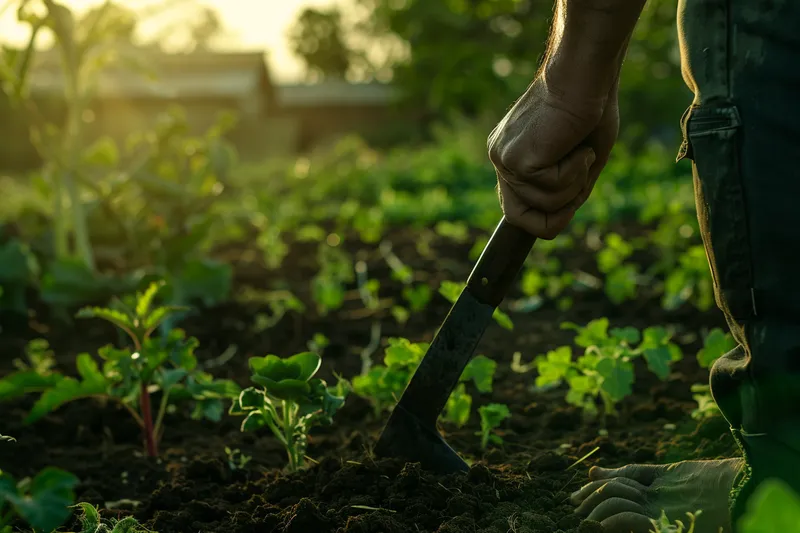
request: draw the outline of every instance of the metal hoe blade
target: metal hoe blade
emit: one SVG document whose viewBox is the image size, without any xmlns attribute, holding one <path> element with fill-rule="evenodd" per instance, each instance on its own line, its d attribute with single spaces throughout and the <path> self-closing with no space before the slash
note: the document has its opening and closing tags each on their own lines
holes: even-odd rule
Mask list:
<svg viewBox="0 0 800 533">
<path fill-rule="evenodd" d="M 438 418 L 492 318 L 493 312 L 505 296 L 518 274 L 535 241 L 533 236 L 509 223 L 503 218 L 498 225 L 470 275 L 466 286 L 451 309 L 391 415 L 374 450 L 379 457 L 399 457 L 411 462 L 419 462 L 423 468 L 446 473 L 469 469 L 466 464 L 442 437 L 436 426 Z"/>
</svg>

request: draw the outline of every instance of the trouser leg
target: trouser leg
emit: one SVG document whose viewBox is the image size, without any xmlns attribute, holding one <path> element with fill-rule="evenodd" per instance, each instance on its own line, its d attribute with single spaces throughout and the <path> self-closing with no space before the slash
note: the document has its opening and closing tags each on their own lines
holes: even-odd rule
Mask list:
<svg viewBox="0 0 800 533">
<path fill-rule="evenodd" d="M 717 302 L 740 346 L 719 360 L 712 369 L 711 390 L 748 462 L 731 496 L 734 525 L 743 512 L 746 500 L 761 481 L 773 477 L 783 480 L 800 493 L 800 242 L 800 3 L 793 0 L 680 0 L 679 20 L 684 76 L 696 98 L 682 119 L 685 140 L 678 158 L 692 159 L 699 222 L 714 280 Z"/>
</svg>

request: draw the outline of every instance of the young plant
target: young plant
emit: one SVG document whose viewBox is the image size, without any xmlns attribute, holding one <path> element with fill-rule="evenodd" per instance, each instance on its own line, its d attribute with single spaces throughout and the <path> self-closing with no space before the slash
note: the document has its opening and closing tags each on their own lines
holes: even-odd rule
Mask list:
<svg viewBox="0 0 800 533">
<path fill-rule="evenodd" d="M 253 457 L 246 455 L 239 450 L 241 449 L 232 449 L 227 446 L 224 449 L 227 459 L 227 463 L 231 471 L 244 470 L 246 466 Z"/>
<path fill-rule="evenodd" d="M 128 335 L 133 344 L 133 350 L 108 345 L 98 350 L 98 355 L 104 362 L 102 367 L 87 353 L 79 354 L 75 360 L 80 380 L 64 376 L 52 386 L 44 391 L 33 407 L 25 422 L 30 423 L 72 401 L 89 397 L 98 397 L 117 402 L 127 410 L 143 430 L 146 453 L 152 457 L 158 456 L 158 444 L 163 432 L 163 422 L 170 400 L 191 398 L 196 401 L 193 417 L 219 420 L 223 410 L 222 401 L 238 394 L 239 388 L 232 381 L 216 380 L 197 369 L 197 362 L 194 352 L 199 342 L 193 338 L 186 339 L 183 330 L 174 330 L 159 338 L 152 338 L 151 334 L 176 307 L 153 307 L 153 302 L 162 284 L 153 282 L 144 293 L 138 293 L 133 308 L 119 302 L 119 310 L 108 308 L 85 308 L 78 313 L 78 317 L 98 317 L 113 323 Z M 161 398 L 157 416 L 154 421 L 150 394 L 161 391 Z"/>
<path fill-rule="evenodd" d="M 38 473 L 33 479 L 25 478 L 18 482 L 9 474 L 0 471 L 0 533 L 12 533 L 11 524 L 15 516 L 25 521 L 38 533 L 49 533 L 63 524 L 71 514 L 69 507 L 74 503 L 74 487 L 80 482 L 74 475 L 58 468 L 48 467 Z"/>
<path fill-rule="evenodd" d="M 637 288 L 638 266 L 625 262 L 632 254 L 635 248 L 632 244 L 626 241 L 618 234 L 610 233 L 605 240 L 605 247 L 597 253 L 598 268 L 605 276 L 605 291 L 610 300 L 616 304 L 635 297 Z"/>
<path fill-rule="evenodd" d="M 383 412 L 391 410 L 398 401 L 429 347 L 430 343 L 413 343 L 404 338 L 391 338 L 385 352 L 383 365 L 375 365 L 367 372 L 354 378 L 352 382 L 353 391 L 360 396 L 369 399 L 373 405 L 376 418 L 380 417 Z M 459 426 L 465 425 L 471 415 L 472 397 L 466 390 L 466 383 L 472 381 L 479 393 L 488 393 L 492 391 L 493 379 L 496 368 L 496 362 L 482 355 L 477 355 L 469 362 L 460 376 L 460 382 L 448 399 L 442 418 Z"/>
<path fill-rule="evenodd" d="M 689 512 L 685 513 L 689 520 L 688 530 L 682 520 L 675 520 L 674 524 L 670 523 L 665 511 L 662 510 L 661 516 L 658 520 L 652 519 L 650 520 L 653 527 L 648 533 L 694 533 L 696 520 L 702 513 L 702 510 L 699 510 L 694 513 Z"/>
<path fill-rule="evenodd" d="M 7 401 L 26 394 L 44 391 L 56 385 L 64 376 L 51 370 L 55 363 L 55 359 L 47 341 L 43 339 L 34 339 L 28 343 L 25 350 L 27 362 L 19 358 L 12 361 L 17 370 L 0 381 L 0 401 Z"/>
<path fill-rule="evenodd" d="M 634 379 L 633 360 L 643 356 L 649 369 L 663 381 L 668 377 L 671 364 L 683 358 L 679 347 L 670 341 L 670 334 L 662 327 L 649 327 L 642 332 L 632 327 L 608 329 L 609 321 L 606 317 L 589 322 L 584 328 L 572 323 L 562 323 L 562 329 L 572 329 L 578 332 L 574 343 L 584 348 L 584 354 L 574 361 L 571 346 L 563 346 L 535 359 L 539 375 L 536 379 L 537 386 L 566 382 L 569 386 L 566 402 L 583 408 L 586 414 L 592 416 L 597 414 L 596 399 L 601 398 L 604 408 L 603 415 L 616 415 L 615 405 L 631 393 Z"/>
<path fill-rule="evenodd" d="M 81 529 L 81 533 L 157 533 L 147 529 L 138 522 L 132 515 L 121 519 L 112 518 L 106 521 L 100 517 L 99 509 L 88 503 L 83 502 L 75 505 L 74 507 L 80 509 L 82 513 L 80 517 Z"/>
<path fill-rule="evenodd" d="M 344 404 L 345 398 L 333 395 L 335 391 L 329 390 L 323 380 L 314 377 L 321 364 L 320 356 L 311 352 L 302 352 L 284 359 L 274 355 L 250 358 L 251 380 L 260 386 L 243 389 L 231 406 L 229 414 L 236 416 L 245 416 L 240 431 L 254 431 L 267 426 L 285 448 L 288 456 L 288 470 L 295 473 L 303 464 L 310 430 L 314 425 L 331 424 L 334 414 Z"/>
<path fill-rule="evenodd" d="M 501 437 L 491 432 L 501 425 L 503 421 L 511 416 L 509 409 L 505 404 L 491 403 L 479 408 L 479 412 L 481 421 L 481 431 L 476 434 L 481 436 L 481 449 L 486 450 L 489 444 L 502 445 L 503 441 Z"/>
<path fill-rule="evenodd" d="M 367 373 L 356 376 L 352 381 L 353 390 L 358 395 L 368 399 L 372 402 L 376 417 L 380 416 L 382 412 L 390 410 L 398 401 L 411 377 L 427 351 L 430 345 L 429 343 L 413 343 L 404 338 L 389 338 L 389 345 L 385 351 L 383 365 L 373 365 Z"/>
<path fill-rule="evenodd" d="M 472 381 L 479 393 L 487 394 L 493 390 L 493 378 L 496 370 L 497 362 L 482 355 L 477 355 L 467 365 L 460 378 L 460 382 L 448 399 L 442 419 L 453 423 L 462 428 L 469 420 L 471 413 L 472 397 L 466 390 L 466 383 Z"/>
</svg>

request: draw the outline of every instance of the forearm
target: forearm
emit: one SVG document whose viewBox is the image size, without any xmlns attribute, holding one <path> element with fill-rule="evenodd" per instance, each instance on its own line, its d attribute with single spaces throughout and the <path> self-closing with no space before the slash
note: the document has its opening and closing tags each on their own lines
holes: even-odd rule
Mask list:
<svg viewBox="0 0 800 533">
<path fill-rule="evenodd" d="M 646 0 L 556 0 L 556 9 L 551 37 L 542 70 L 543 75 L 554 93 L 566 97 L 601 99 L 605 98 L 618 76 L 632 34 Z"/>
</svg>

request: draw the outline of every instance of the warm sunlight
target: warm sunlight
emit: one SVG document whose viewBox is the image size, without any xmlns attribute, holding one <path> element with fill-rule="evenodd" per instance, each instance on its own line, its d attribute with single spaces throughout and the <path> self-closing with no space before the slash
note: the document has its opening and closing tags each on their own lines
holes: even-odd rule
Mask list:
<svg viewBox="0 0 800 533">
<path fill-rule="evenodd" d="M 211 7 L 219 13 L 225 29 L 223 37 L 217 40 L 216 44 L 221 48 L 230 49 L 264 49 L 269 51 L 269 64 L 275 78 L 282 80 L 296 79 L 301 76 L 302 70 L 300 65 L 291 54 L 286 45 L 286 33 L 302 8 L 309 6 L 319 6 L 341 3 L 341 0 L 197 0 L 186 2 L 187 8 L 177 7 L 157 19 L 150 20 L 142 25 L 141 32 L 143 37 L 157 33 L 165 27 L 179 21 L 182 15 L 182 10 L 190 9 L 193 14 L 196 10 L 196 5 Z M 14 11 L 10 9 L 0 16 L 0 35 L 3 41 L 18 43 L 24 42 L 28 34 L 26 28 L 17 24 Z M 102 3 L 102 0 L 63 0 L 65 4 L 79 12 Z M 136 10 L 143 9 L 163 3 L 151 0 L 129 0 L 120 2 Z"/>
</svg>

